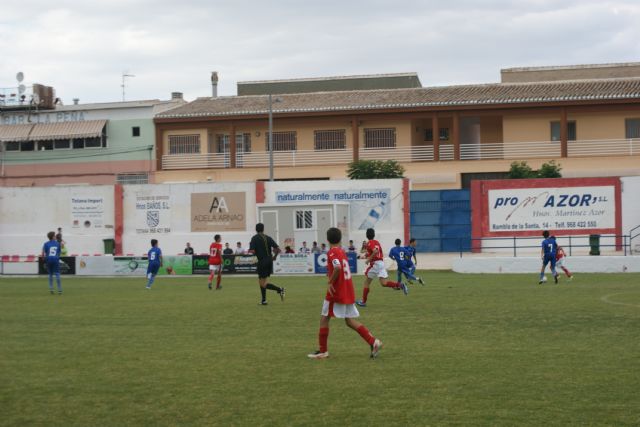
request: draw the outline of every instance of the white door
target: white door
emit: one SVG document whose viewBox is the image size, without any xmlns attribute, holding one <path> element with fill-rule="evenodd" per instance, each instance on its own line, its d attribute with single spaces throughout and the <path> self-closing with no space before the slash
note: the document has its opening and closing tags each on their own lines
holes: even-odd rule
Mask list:
<svg viewBox="0 0 640 427">
<path fill-rule="evenodd" d="M 333 215 L 332 209 L 319 209 L 316 211 L 317 225 L 317 232 L 319 243 L 326 243 L 328 248 L 328 243 L 326 238 L 326 234 L 327 230 L 333 226 Z"/>
<path fill-rule="evenodd" d="M 278 219 L 278 212 L 274 210 L 267 211 L 261 211 L 261 221 L 264 225 L 264 232 L 271 237 L 279 244 Z"/>
</svg>

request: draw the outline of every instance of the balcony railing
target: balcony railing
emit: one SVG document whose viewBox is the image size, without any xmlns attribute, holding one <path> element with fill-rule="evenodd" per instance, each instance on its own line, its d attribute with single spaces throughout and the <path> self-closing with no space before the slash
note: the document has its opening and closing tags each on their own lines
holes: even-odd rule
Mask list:
<svg viewBox="0 0 640 427">
<path fill-rule="evenodd" d="M 559 158 L 561 154 L 560 141 L 540 141 L 538 142 L 520 142 L 469 144 L 461 143 L 460 148 L 460 160 L 510 160 L 540 158 Z M 354 152 L 350 149 L 343 150 L 320 150 L 277 151 L 273 153 L 274 165 L 278 167 L 289 167 L 315 165 L 346 164 L 352 161 Z M 619 156 L 627 156 L 640 155 L 640 139 L 617 139 L 613 140 L 581 140 L 568 142 L 568 157 Z M 163 155 L 162 166 L 163 170 L 225 168 L 230 167 L 229 153 L 211 153 L 207 154 L 195 154 Z M 359 149 L 359 159 L 380 160 L 394 159 L 400 162 L 418 162 L 435 160 L 433 146 L 401 146 L 403 147 L 375 149 L 363 148 Z M 269 152 L 236 153 L 236 167 L 267 167 L 269 163 Z M 454 144 L 444 143 L 439 145 L 439 161 L 454 161 Z"/>
</svg>

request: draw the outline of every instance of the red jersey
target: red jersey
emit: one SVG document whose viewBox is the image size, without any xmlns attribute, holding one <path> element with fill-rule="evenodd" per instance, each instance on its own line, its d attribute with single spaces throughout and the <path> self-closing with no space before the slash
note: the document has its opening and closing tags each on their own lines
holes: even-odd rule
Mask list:
<svg viewBox="0 0 640 427">
<path fill-rule="evenodd" d="M 222 262 L 221 253 L 222 255 L 222 244 L 220 243 L 214 242 L 210 245 L 209 254 L 209 265 L 220 265 Z"/>
<path fill-rule="evenodd" d="M 556 260 L 559 260 L 565 257 L 565 253 L 563 249 L 564 248 L 558 247 L 556 253 Z"/>
<path fill-rule="evenodd" d="M 371 256 L 376 248 L 378 249 L 376 255 L 374 255 L 371 259 L 370 264 L 372 265 L 377 261 L 382 261 L 383 259 L 383 253 L 382 248 L 380 244 L 377 240 L 369 240 L 366 247 L 367 253 L 367 258 Z"/>
<path fill-rule="evenodd" d="M 327 255 L 327 260 L 328 276 L 331 277 L 335 269 L 337 268 L 341 269 L 341 272 L 334 283 L 332 283 L 333 289 L 333 296 L 328 291 L 325 298 L 328 301 L 343 304 L 355 304 L 355 296 L 354 287 L 352 281 L 351 274 L 347 257 L 343 249 L 339 247 L 331 247 Z"/>
</svg>

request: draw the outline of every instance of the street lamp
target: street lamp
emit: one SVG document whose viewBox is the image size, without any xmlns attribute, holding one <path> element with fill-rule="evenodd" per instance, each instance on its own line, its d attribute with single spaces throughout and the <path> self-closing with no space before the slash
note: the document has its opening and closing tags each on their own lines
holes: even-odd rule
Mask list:
<svg viewBox="0 0 640 427">
<path fill-rule="evenodd" d="M 273 140 L 272 136 L 273 130 L 273 114 L 272 107 L 274 103 L 282 102 L 283 101 L 279 98 L 272 99 L 272 95 L 269 93 L 268 102 L 268 138 L 269 160 L 269 181 L 274 181 L 274 173 L 273 169 L 274 165 L 273 156 Z"/>
</svg>

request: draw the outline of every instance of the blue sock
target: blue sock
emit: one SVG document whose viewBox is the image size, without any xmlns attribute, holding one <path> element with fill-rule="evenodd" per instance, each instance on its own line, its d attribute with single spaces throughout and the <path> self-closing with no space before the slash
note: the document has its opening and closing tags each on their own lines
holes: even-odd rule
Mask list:
<svg viewBox="0 0 640 427">
<path fill-rule="evenodd" d="M 53 291 L 53 274 L 49 274 L 48 279 L 49 283 L 49 287 L 50 291 Z"/>
<path fill-rule="evenodd" d="M 148 287 L 150 288 L 154 281 L 155 277 L 155 276 L 150 274 L 148 278 L 147 288 Z"/>
<path fill-rule="evenodd" d="M 58 271 L 56 274 L 56 279 L 57 287 L 59 292 L 62 292 L 61 281 L 60 274 Z M 52 288 L 52 285 L 51 286 Z"/>
</svg>

